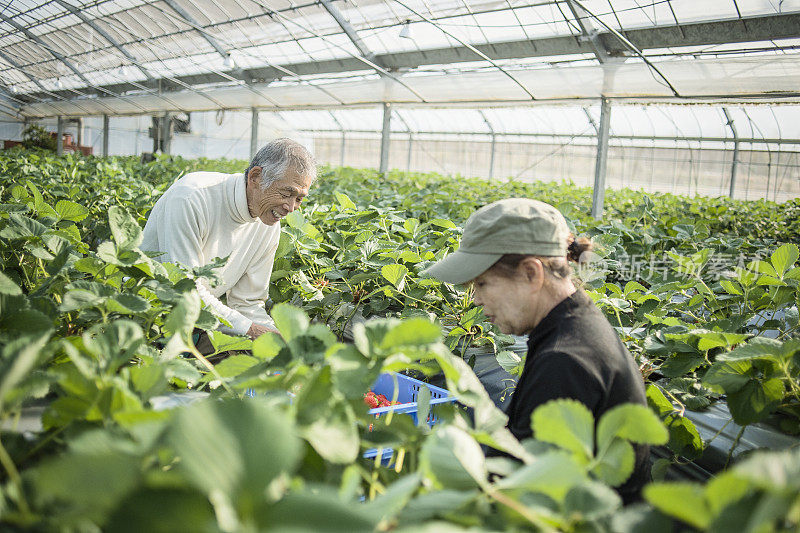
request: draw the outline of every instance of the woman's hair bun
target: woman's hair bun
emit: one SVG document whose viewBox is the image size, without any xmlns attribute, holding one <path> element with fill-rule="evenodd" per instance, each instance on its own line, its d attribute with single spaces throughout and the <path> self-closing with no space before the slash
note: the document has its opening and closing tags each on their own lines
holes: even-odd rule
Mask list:
<svg viewBox="0 0 800 533">
<path fill-rule="evenodd" d="M 582 262 L 582 257 L 584 253 L 593 250 L 593 244 L 587 237 L 580 237 L 576 238 L 573 234 L 568 237 L 570 241 L 568 245 L 567 254 L 567 260 L 578 263 Z"/>
</svg>

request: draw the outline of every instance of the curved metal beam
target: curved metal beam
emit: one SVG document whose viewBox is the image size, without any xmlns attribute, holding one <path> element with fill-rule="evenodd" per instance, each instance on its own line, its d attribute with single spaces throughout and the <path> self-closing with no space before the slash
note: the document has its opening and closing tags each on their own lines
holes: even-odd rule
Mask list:
<svg viewBox="0 0 800 533">
<path fill-rule="evenodd" d="M 609 52 L 602 40 L 599 37 L 599 31 L 594 25 L 592 21 L 591 16 L 581 5 L 572 0 L 568 0 L 568 4 L 581 30 L 581 38 L 589 43 L 592 48 L 597 59 L 600 63 L 604 63 L 608 61 L 609 57 Z"/>
<path fill-rule="evenodd" d="M 317 32 L 310 28 L 303 27 L 295 21 L 278 12 L 271 9 L 263 4 L 262 0 L 253 0 L 257 3 L 268 13 L 273 15 L 288 23 L 299 26 L 310 33 L 335 47 L 340 49 L 358 61 L 367 65 L 379 72 L 379 73 L 388 77 L 400 84 L 419 99 L 421 103 L 426 103 L 425 98 L 401 79 L 393 74 L 387 69 L 360 54 L 354 54 L 349 50 L 335 43 L 331 42 L 330 38 Z"/>
<path fill-rule="evenodd" d="M 34 34 L 28 29 L 4 14 L 0 11 L 0 19 L 10 24 L 15 28 L 20 31 L 50 53 L 54 57 L 70 69 L 75 75 L 85 83 L 87 87 L 93 87 L 113 97 L 125 99 L 125 98 L 106 89 L 96 86 L 91 82 L 62 54 L 58 52 L 46 43 L 38 36 Z M 102 103 L 103 107 L 113 112 L 113 109 L 104 103 Z M 146 110 L 132 101 L 133 105 L 146 112 Z"/>
<path fill-rule="evenodd" d="M 325 9 L 334 19 L 362 56 L 381 66 L 379 62 L 375 60 L 375 56 L 361 39 L 358 35 L 357 31 L 333 4 L 332 0 L 321 0 L 321 4 Z"/>
<path fill-rule="evenodd" d="M 183 19 L 191 25 L 212 47 L 224 59 L 228 59 L 230 56 L 228 51 L 221 45 L 217 39 L 207 33 L 193 17 L 174 0 L 164 0 L 165 3 Z"/>
<path fill-rule="evenodd" d="M 12 67 L 23 73 L 28 78 L 41 90 L 43 94 L 60 99 L 64 99 L 64 98 L 50 91 L 34 76 L 28 72 L 25 68 L 20 65 L 10 56 L 1 49 L 0 50 L 0 57 L 8 63 Z M 52 102 L 45 102 L 51 106 L 59 113 L 60 109 Z M 36 95 L 25 95 L 34 97 L 41 102 L 46 101 Z"/>
<path fill-rule="evenodd" d="M 66 66 L 88 86 L 92 86 L 92 84 L 64 55 L 54 50 L 38 36 L 36 35 L 13 19 L 0 12 L 0 19 L 9 24 L 24 34 L 30 39 L 44 48 L 52 55 Z"/>
<path fill-rule="evenodd" d="M 474 46 L 459 38 L 451 32 L 444 28 L 435 21 L 416 10 L 399 0 L 395 0 L 398 4 L 402 6 L 407 10 L 423 20 L 433 25 L 438 29 L 455 40 L 481 58 L 487 61 L 494 67 L 508 77 L 517 85 L 529 96 L 532 101 L 537 99 L 530 90 L 513 75 L 507 71 L 494 60 Z"/>
<path fill-rule="evenodd" d="M 8 63 L 14 68 L 20 71 L 27 77 L 38 87 L 45 93 L 49 93 L 48 89 L 44 87 L 38 79 L 32 75 L 1 49 L 0 50 L 0 57 Z"/>
<path fill-rule="evenodd" d="M 772 39 L 800 38 L 800 13 L 747 17 L 746 29 L 741 20 L 684 23 L 680 29 L 673 25 L 627 30 L 624 35 L 638 50 L 760 41 Z M 473 46 L 496 60 L 593 53 L 590 45 L 570 35 Z M 245 78 L 256 82 L 266 82 L 291 76 L 295 77 L 363 70 L 367 61 L 349 53 L 350 57 L 319 61 L 300 62 L 279 66 L 268 63 L 264 66 L 244 70 Z M 475 54 L 465 46 L 456 46 L 420 51 L 413 51 L 379 54 L 376 58 L 389 72 L 399 69 L 413 69 L 424 65 L 458 63 L 475 60 Z M 134 90 L 151 89 L 160 90 L 187 89 L 200 92 L 192 86 L 229 82 L 231 77 L 214 71 L 206 73 L 163 77 L 153 81 L 115 83 L 90 87 L 83 91 L 87 94 L 108 92 L 123 93 Z M 599 36 L 613 57 L 630 49 L 609 31 L 602 30 Z M 40 88 L 41 92 L 18 94 L 18 98 L 26 100 L 38 97 L 50 97 L 54 93 Z M 281 13 L 264 7 L 265 12 L 280 18 Z M 163 6 L 163 11 L 177 18 L 170 8 Z M 782 94 L 768 97 L 796 96 L 796 93 Z M 326 38 L 314 32 L 315 37 Z"/>
<path fill-rule="evenodd" d="M 146 68 L 141 65 L 139 61 L 109 34 L 93 20 L 86 16 L 81 10 L 64 0 L 55 0 L 55 2 L 68 10 L 100 35 L 115 48 L 120 52 L 138 68 L 145 76 L 150 81 L 154 80 L 153 76 Z"/>
<path fill-rule="evenodd" d="M 618 39 L 632 52 L 636 55 L 663 80 L 667 87 L 671 90 L 675 97 L 682 97 L 677 90 L 661 71 L 658 67 L 657 67 L 627 38 L 619 32 L 605 23 L 598 17 L 590 11 L 578 0 L 570 0 L 571 5 L 573 3 L 580 7 L 582 11 L 586 13 L 597 21 L 609 32 Z"/>
</svg>

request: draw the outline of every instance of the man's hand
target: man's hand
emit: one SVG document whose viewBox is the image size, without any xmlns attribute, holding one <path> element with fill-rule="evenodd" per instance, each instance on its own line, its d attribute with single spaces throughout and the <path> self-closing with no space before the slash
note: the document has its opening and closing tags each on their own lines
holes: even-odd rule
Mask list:
<svg viewBox="0 0 800 533">
<path fill-rule="evenodd" d="M 279 331 L 275 329 L 264 326 L 253 322 L 247 333 L 248 337 L 255 339 L 263 334 L 271 332 L 280 335 Z"/>
</svg>

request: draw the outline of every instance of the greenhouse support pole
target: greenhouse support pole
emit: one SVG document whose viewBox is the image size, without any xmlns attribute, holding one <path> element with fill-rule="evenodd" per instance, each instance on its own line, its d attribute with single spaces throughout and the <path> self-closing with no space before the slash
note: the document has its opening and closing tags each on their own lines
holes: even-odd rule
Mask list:
<svg viewBox="0 0 800 533">
<path fill-rule="evenodd" d="M 734 198 L 737 175 L 738 170 L 739 158 L 739 151 L 740 143 L 737 139 L 734 144 L 733 158 L 731 167 L 730 188 L 729 192 L 729 196 L 732 200 Z"/>
<path fill-rule="evenodd" d="M 57 116 L 57 124 L 56 147 L 56 154 L 60 156 L 63 154 L 63 139 L 64 121 L 62 116 Z"/>
<path fill-rule="evenodd" d="M 345 158 L 346 140 L 346 135 L 344 131 L 342 131 L 340 150 L 340 166 L 343 167 L 344 165 Z"/>
<path fill-rule="evenodd" d="M 251 110 L 251 126 L 250 149 L 250 159 L 254 158 L 258 150 L 258 140 L 259 118 L 259 111 L 254 106 Z"/>
<path fill-rule="evenodd" d="M 412 160 L 413 148 L 414 139 L 412 134 L 409 131 L 409 141 L 408 139 L 409 145 L 408 147 L 406 171 L 410 173 L 411 164 Z"/>
<path fill-rule="evenodd" d="M 496 148 L 496 134 L 492 132 L 491 139 L 491 148 L 489 170 L 489 180 L 493 179 L 494 173 L 495 162 Z"/>
<path fill-rule="evenodd" d="M 162 148 L 162 153 L 167 155 L 171 155 L 172 129 L 172 121 L 169 113 L 168 112 L 164 114 L 162 125 L 163 129 L 162 140 L 163 143 Z"/>
<path fill-rule="evenodd" d="M 739 146 L 740 144 L 737 131 L 733 120 L 727 108 L 723 107 L 722 109 L 727 122 L 725 123 L 731 130 L 734 140 L 734 147 L 733 158 L 731 166 L 731 172 L 729 193 L 729 197 L 733 200 L 735 192 L 735 186 L 739 160 Z"/>
<path fill-rule="evenodd" d="M 379 172 L 384 175 L 388 170 L 390 142 L 391 124 L 391 114 L 392 112 L 390 103 L 383 102 L 383 122 L 381 142 L 380 161 Z"/>
<path fill-rule="evenodd" d="M 102 151 L 102 155 L 106 158 L 109 154 L 109 129 L 110 119 L 109 115 L 103 115 L 103 128 Z"/>
<path fill-rule="evenodd" d="M 83 119 L 79 117 L 79 118 L 76 119 L 76 129 L 77 145 L 82 147 L 83 143 Z"/>
<path fill-rule="evenodd" d="M 601 112 L 600 123 L 598 133 L 598 140 L 592 208 L 592 217 L 597 220 L 603 219 L 604 199 L 606 176 L 611 107 L 610 102 L 607 98 L 603 97 L 601 101 Z"/>
</svg>

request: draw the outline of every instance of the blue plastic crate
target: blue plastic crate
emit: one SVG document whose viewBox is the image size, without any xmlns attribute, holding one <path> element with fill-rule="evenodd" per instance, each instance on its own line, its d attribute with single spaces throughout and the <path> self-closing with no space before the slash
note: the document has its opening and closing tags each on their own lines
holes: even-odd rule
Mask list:
<svg viewBox="0 0 800 533">
<path fill-rule="evenodd" d="M 415 424 L 417 423 L 417 413 L 418 409 L 417 398 L 422 387 L 428 388 L 431 394 L 430 406 L 446 403 L 451 403 L 456 401 L 455 397 L 450 394 L 448 390 L 428 384 L 413 378 L 394 372 L 381 374 L 370 389 L 377 394 L 382 394 L 390 401 L 398 401 L 402 404 L 370 409 L 367 413 L 380 416 L 392 410 L 396 414 L 405 414 L 411 416 Z M 391 462 L 393 451 L 390 447 L 382 450 L 381 465 L 388 466 Z M 430 428 L 440 421 L 431 411 L 426 419 Z M 363 457 L 369 459 L 375 459 L 378 449 L 369 449 L 364 452 Z M 395 396 L 395 382 L 398 389 Z"/>
</svg>

